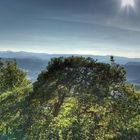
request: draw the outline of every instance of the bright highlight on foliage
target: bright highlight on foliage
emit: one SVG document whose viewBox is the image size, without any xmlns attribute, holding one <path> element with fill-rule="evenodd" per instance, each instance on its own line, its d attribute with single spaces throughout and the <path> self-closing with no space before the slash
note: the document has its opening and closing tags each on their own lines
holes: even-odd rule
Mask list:
<svg viewBox="0 0 140 140">
<path fill-rule="evenodd" d="M 125 69 L 120 65 L 116 64 L 113 55 L 110 58 L 110 63 L 102 63 L 90 58 L 79 57 L 59 58 L 55 58 L 50 61 L 47 67 L 38 77 L 37 81 L 32 86 L 26 77 L 26 73 L 19 68 L 17 66 L 16 62 L 10 61 L 0 60 L 0 133 L 0 140 L 138 140 L 140 132 L 140 114 L 139 116 L 140 108 L 140 93 L 136 91 L 133 86 L 125 82 Z"/>
<path fill-rule="evenodd" d="M 126 7 L 130 7 L 134 8 L 135 6 L 135 0 L 122 0 L 121 5 L 121 7 L 126 8 Z"/>
</svg>

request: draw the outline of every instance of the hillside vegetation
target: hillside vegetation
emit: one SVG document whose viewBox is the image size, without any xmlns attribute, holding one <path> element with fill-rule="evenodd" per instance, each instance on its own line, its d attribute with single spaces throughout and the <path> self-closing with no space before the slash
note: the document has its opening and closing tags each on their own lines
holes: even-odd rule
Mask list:
<svg viewBox="0 0 140 140">
<path fill-rule="evenodd" d="M 52 54 L 40 53 L 22 52 L 3 51 L 2 51 L 0 51 L 0 58 L 1 58 L 5 60 L 9 60 L 16 59 L 17 65 L 21 68 L 27 71 L 27 72 L 29 79 L 33 81 L 33 82 L 36 81 L 38 74 L 42 71 L 40 70 L 45 69 L 48 64 L 48 63 L 51 59 L 52 58 L 57 58 L 61 56 L 62 56 L 65 58 L 69 57 L 72 55 L 70 54 Z M 123 68 L 124 66 L 126 72 L 127 72 L 126 76 L 127 78 L 127 82 L 132 83 L 140 83 L 140 58 L 131 58 L 121 57 L 115 56 L 115 60 L 118 64 L 123 65 Z M 107 56 L 89 55 L 81 55 L 86 58 L 89 57 L 95 59 L 96 59 L 101 62 L 106 63 L 110 63 L 109 61 L 109 57 L 111 56 Z M 136 86 L 137 89 L 140 89 L 138 88 L 140 87 Z M 76 56 L 81 56 L 79 55 L 73 55 Z"/>
<path fill-rule="evenodd" d="M 32 85 L 26 77 L 26 73 L 17 67 L 16 62 L 10 61 L 0 61 L 0 135 L 0 139 L 5 140 L 136 140 L 140 139 L 140 93 L 134 89 L 133 85 L 126 84 L 126 73 L 123 67 L 115 63 L 114 58 L 110 57 L 111 64 L 101 63 L 91 58 L 77 57 L 71 57 L 65 58 L 61 57 L 59 58 L 55 58 L 50 61 L 46 69 L 41 72 L 36 82 Z"/>
</svg>

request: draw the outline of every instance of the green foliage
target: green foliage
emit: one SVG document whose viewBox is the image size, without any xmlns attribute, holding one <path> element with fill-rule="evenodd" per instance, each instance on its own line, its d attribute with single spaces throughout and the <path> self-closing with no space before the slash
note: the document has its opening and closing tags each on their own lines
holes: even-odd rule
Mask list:
<svg viewBox="0 0 140 140">
<path fill-rule="evenodd" d="M 18 68 L 16 63 L 17 62 L 13 61 L 0 60 L 0 82 L 1 80 L 0 87 L 0 93 L 4 92 L 5 91 L 10 90 L 15 87 L 22 85 L 23 86 L 29 83 L 29 82 L 26 78 L 26 73 L 22 71 L 22 70 Z"/>
<path fill-rule="evenodd" d="M 12 61 L 2 61 L 4 60 L 0 61 L 0 78 L 1 82 L 0 93 L 0 134 L 0 139 L 5 140 L 19 139 L 23 138 L 24 132 L 23 132 L 26 126 L 25 125 L 26 120 L 25 109 L 27 104 L 27 100 L 26 99 L 32 91 L 32 88 L 30 83 L 26 78 L 26 73 L 21 70 L 17 67 L 16 63 Z"/>
<path fill-rule="evenodd" d="M 59 58 L 55 58 L 51 60 L 46 70 L 42 71 L 37 80 L 33 85 L 33 91 L 31 94 L 31 87 L 27 84 L 14 84 L 15 85 L 9 88 L 1 94 L 0 98 L 2 102 L 1 110 L 2 110 L 1 125 L 2 139 L 7 140 L 15 139 L 32 140 L 136 140 L 140 139 L 140 93 L 134 89 L 134 86 L 125 84 L 125 71 L 123 67 L 116 64 L 114 58 L 111 56 L 111 64 L 100 63 L 90 58 L 78 57 L 73 57 L 65 58 L 61 57 Z"/>
<path fill-rule="evenodd" d="M 74 57 L 66 58 L 61 57 L 53 59 L 49 64 L 46 71 L 44 71 L 39 75 L 38 80 L 34 85 L 34 91 L 32 99 L 36 102 L 37 107 L 41 108 L 40 112 L 38 108 L 36 111 L 41 115 L 37 119 L 37 121 L 34 119 L 33 125 L 46 126 L 48 127 L 41 133 L 44 134 L 44 139 L 74 139 L 78 140 L 83 139 L 100 139 L 116 139 L 120 137 L 127 137 L 129 133 L 129 130 L 133 129 L 135 134 L 139 129 L 138 127 L 135 129 L 130 120 L 139 114 L 139 97 L 131 86 L 130 87 L 125 84 L 125 72 L 124 68 L 116 64 L 113 57 L 111 57 L 111 64 L 100 63 L 90 58 Z M 42 125 L 38 123 L 40 119 L 44 120 Z M 50 112 L 43 111 L 44 107 Z M 31 135 L 35 138 L 36 134 Z M 136 135 L 134 139 L 139 138 Z M 134 137 L 132 134 L 131 138 Z M 122 135 L 123 131 L 125 133 Z M 38 132 L 38 137 L 40 134 Z M 47 125 L 44 124 L 47 122 Z"/>
</svg>

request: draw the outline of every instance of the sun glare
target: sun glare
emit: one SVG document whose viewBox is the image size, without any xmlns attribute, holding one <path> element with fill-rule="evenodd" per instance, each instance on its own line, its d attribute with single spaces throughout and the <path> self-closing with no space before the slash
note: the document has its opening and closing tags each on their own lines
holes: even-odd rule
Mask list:
<svg viewBox="0 0 140 140">
<path fill-rule="evenodd" d="M 135 1 L 133 0 L 122 0 L 121 6 L 124 8 L 126 7 L 130 7 L 134 8 L 135 6 Z"/>
</svg>

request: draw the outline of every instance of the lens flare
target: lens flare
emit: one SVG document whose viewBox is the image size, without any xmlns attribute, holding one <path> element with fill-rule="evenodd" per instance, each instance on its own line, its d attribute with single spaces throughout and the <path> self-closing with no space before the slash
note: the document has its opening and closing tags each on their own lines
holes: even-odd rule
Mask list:
<svg viewBox="0 0 140 140">
<path fill-rule="evenodd" d="M 122 8 L 129 7 L 130 7 L 134 8 L 135 6 L 135 0 L 122 0 L 121 5 Z"/>
</svg>

